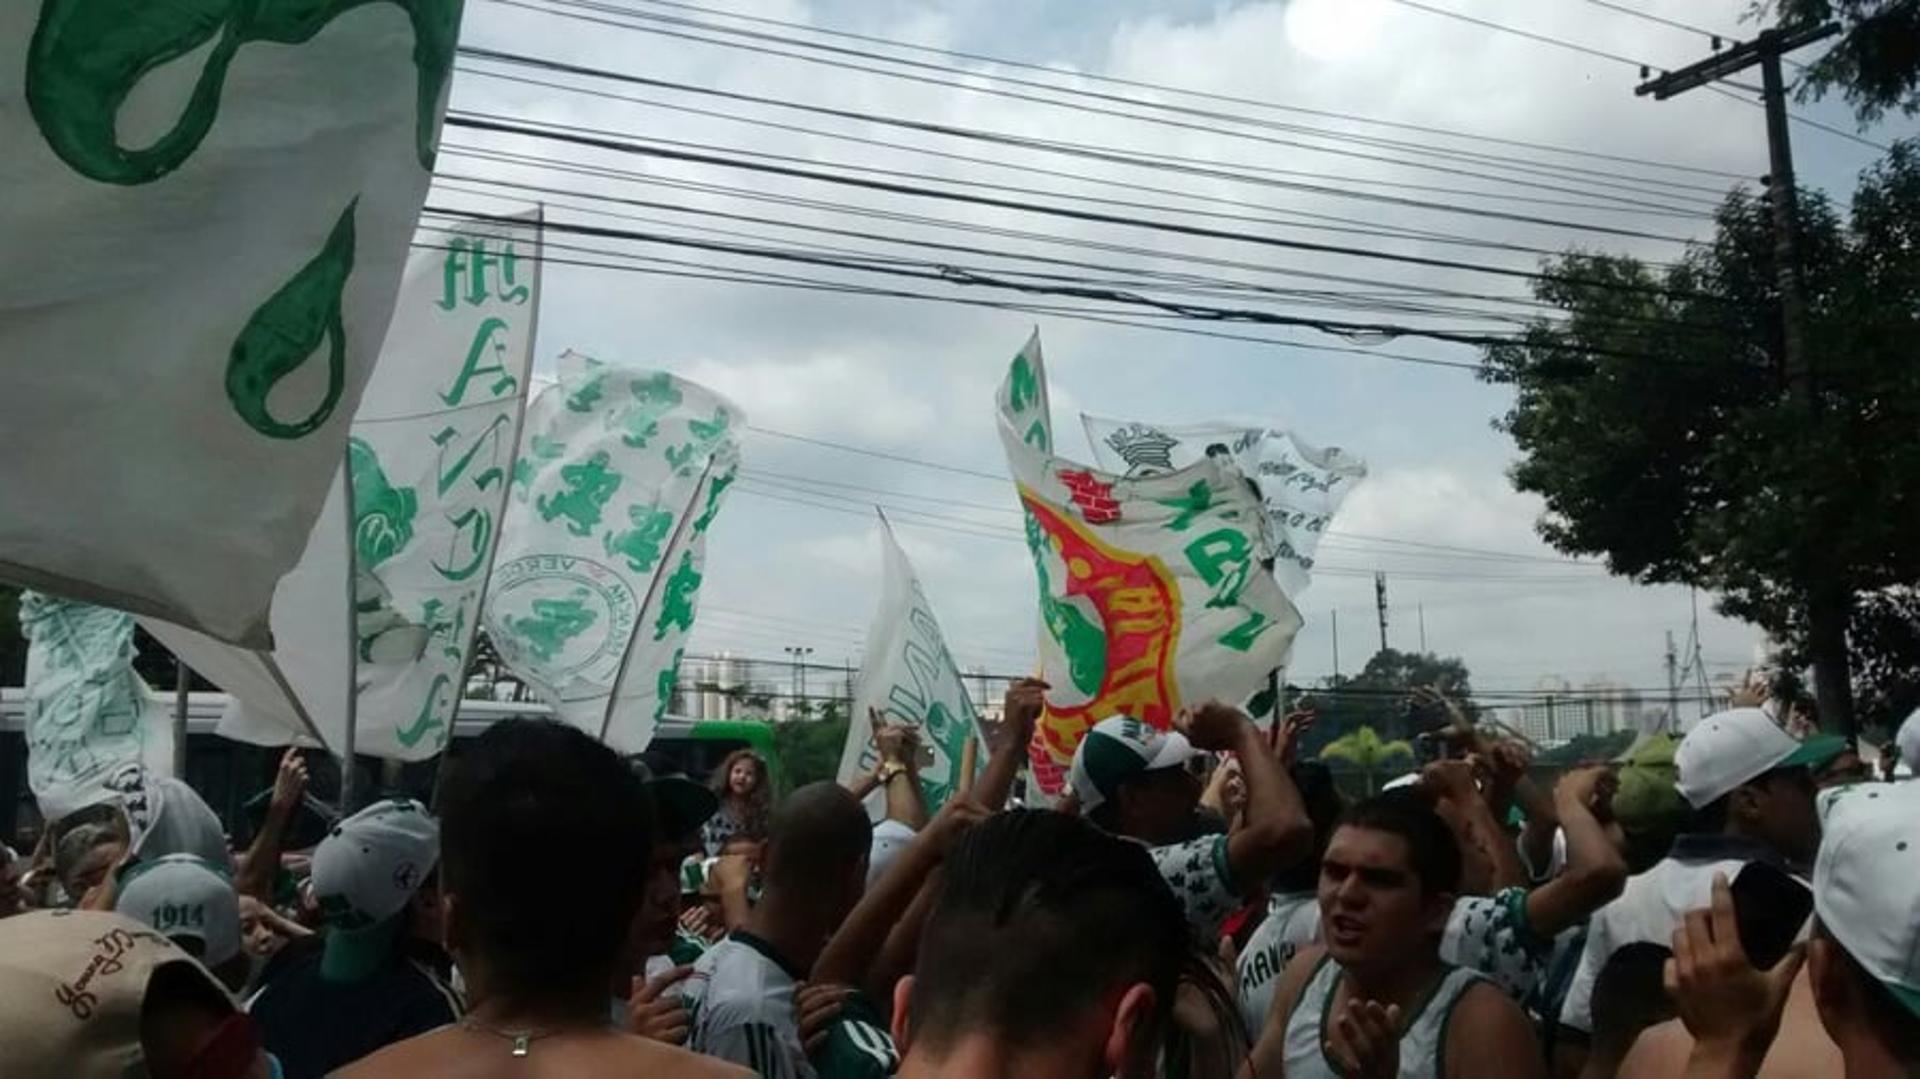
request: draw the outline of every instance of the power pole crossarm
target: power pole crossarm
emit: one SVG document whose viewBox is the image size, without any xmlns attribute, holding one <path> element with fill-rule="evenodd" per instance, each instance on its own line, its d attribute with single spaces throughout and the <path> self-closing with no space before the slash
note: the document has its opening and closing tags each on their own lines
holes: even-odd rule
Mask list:
<svg viewBox="0 0 1920 1079">
<path fill-rule="evenodd" d="M 1765 30 L 1752 41 L 1741 43 L 1726 51 L 1643 83 L 1635 89 L 1636 96 L 1652 96 L 1656 100 L 1663 101 L 1684 92 L 1730 76 L 1757 64 L 1768 54 L 1777 57 L 1839 33 L 1842 27 L 1836 21 L 1791 31 Z"/>
</svg>

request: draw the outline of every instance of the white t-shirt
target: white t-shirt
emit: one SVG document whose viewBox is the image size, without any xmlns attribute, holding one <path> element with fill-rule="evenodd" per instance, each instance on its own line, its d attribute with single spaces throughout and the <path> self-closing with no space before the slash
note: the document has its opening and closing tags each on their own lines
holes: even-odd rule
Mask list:
<svg viewBox="0 0 1920 1079">
<path fill-rule="evenodd" d="M 797 976 L 764 940 L 737 930 L 696 960 L 693 973 L 682 984 L 682 997 L 690 1013 L 689 1049 L 750 1068 L 765 1079 L 816 1079 L 798 1033 L 794 999 Z"/>
<path fill-rule="evenodd" d="M 1315 891 L 1275 894 L 1270 898 L 1266 915 L 1250 936 L 1237 964 L 1238 999 L 1249 1034 L 1257 1038 L 1266 1021 L 1279 978 L 1298 950 L 1317 941 L 1320 935 L 1320 914 Z"/>
<path fill-rule="evenodd" d="M 1585 1033 L 1592 1033 L 1592 995 L 1596 979 L 1615 951 L 1629 944 L 1650 943 L 1670 947 L 1673 932 L 1688 911 L 1710 906 L 1713 874 L 1720 872 L 1734 878 L 1742 865 L 1752 861 L 1779 861 L 1771 849 L 1754 841 L 1729 836 L 1690 834 L 1677 838 L 1672 853 L 1644 873 L 1629 878 L 1620 896 L 1592 915 L 1587 939 L 1559 1016 L 1559 1023 Z"/>
</svg>

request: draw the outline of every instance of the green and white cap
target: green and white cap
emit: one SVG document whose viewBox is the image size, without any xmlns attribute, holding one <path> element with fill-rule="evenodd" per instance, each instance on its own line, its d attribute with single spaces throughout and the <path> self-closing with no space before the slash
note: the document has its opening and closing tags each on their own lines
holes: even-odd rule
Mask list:
<svg viewBox="0 0 1920 1079">
<path fill-rule="evenodd" d="M 1878 980 L 1909 1010 L 1920 1016 L 1920 782 L 1855 784 L 1822 791 L 1818 803 L 1824 833 L 1812 876 L 1816 911 L 1820 923 L 1861 967 Z"/>
<path fill-rule="evenodd" d="M 1113 797 L 1124 783 L 1152 771 L 1185 766 L 1197 753 L 1182 733 L 1163 731 L 1130 716 L 1118 715 L 1101 721 L 1088 731 L 1076 749 L 1070 768 L 1069 781 L 1083 808 L 1090 811 Z"/>
<path fill-rule="evenodd" d="M 1835 736 L 1818 736 L 1802 741 L 1787 733 L 1765 712 L 1757 708 L 1737 708 L 1707 716 L 1685 734 L 1672 759 L 1677 770 L 1677 790 L 1694 809 L 1703 808 L 1771 770 L 1795 766 L 1818 767 L 1845 750 L 1845 741 Z"/>
<path fill-rule="evenodd" d="M 148 925 L 213 969 L 241 953 L 239 903 L 233 884 L 225 874 L 195 855 L 181 853 L 129 864 L 119 883 L 115 911 Z"/>
<path fill-rule="evenodd" d="M 402 912 L 438 862 L 439 826 L 423 804 L 409 798 L 379 801 L 338 823 L 314 850 L 311 879 L 313 894 L 329 925 L 320 971 L 328 981 L 359 981 L 380 967 L 390 953 L 395 936 L 404 929 Z"/>
</svg>

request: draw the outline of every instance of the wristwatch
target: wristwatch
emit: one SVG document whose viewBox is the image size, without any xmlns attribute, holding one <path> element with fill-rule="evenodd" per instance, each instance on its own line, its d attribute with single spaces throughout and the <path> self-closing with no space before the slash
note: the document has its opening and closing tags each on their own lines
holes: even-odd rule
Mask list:
<svg viewBox="0 0 1920 1079">
<path fill-rule="evenodd" d="M 881 764 L 875 771 L 875 776 L 883 786 L 897 776 L 907 772 L 907 766 L 899 761 L 888 761 Z"/>
</svg>

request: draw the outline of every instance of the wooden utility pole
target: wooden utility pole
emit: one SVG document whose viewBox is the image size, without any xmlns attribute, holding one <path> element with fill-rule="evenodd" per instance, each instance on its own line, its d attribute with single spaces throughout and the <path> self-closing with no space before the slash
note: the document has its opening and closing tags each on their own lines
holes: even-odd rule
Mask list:
<svg viewBox="0 0 1920 1079">
<path fill-rule="evenodd" d="M 1664 100 L 1758 65 L 1761 69 L 1770 171 L 1766 179 L 1773 226 L 1776 274 L 1780 300 L 1781 370 L 1790 403 L 1810 420 L 1820 407 L 1815 390 L 1815 371 L 1807 340 L 1807 301 L 1799 254 L 1799 221 L 1781 59 L 1786 54 L 1841 32 L 1837 22 L 1788 30 L 1772 29 L 1707 59 L 1642 83 L 1634 93 Z M 1853 725 L 1850 665 L 1845 636 L 1852 602 L 1844 586 L 1819 564 L 1829 546 L 1823 541 L 1824 524 L 1819 512 L 1807 512 L 1807 528 L 1800 556 L 1800 577 L 1805 586 L 1810 649 L 1821 725 L 1850 735 Z"/>
</svg>

